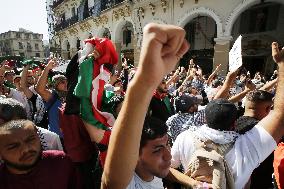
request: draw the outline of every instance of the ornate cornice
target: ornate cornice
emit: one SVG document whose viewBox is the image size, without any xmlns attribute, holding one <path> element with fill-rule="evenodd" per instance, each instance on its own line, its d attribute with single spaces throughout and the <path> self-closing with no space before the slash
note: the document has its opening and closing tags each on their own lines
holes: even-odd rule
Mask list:
<svg viewBox="0 0 284 189">
<path fill-rule="evenodd" d="M 62 39 L 67 38 L 67 34 L 64 32 L 60 32 L 56 34 L 60 40 L 64 40 Z"/>
<path fill-rule="evenodd" d="M 71 36 L 74 35 L 74 36 L 78 35 L 79 32 L 77 28 L 76 27 L 72 27 L 68 29 L 68 31 Z"/>
<path fill-rule="evenodd" d="M 108 18 L 106 15 L 104 15 L 97 17 L 93 18 L 93 22 L 95 23 L 97 27 L 101 25 L 105 25 L 108 24 L 109 19 Z"/>
<path fill-rule="evenodd" d="M 91 28 L 91 26 L 88 21 L 86 21 L 81 23 L 80 22 L 79 26 L 82 32 L 83 31 L 84 32 L 85 31 L 89 31 Z"/>
<path fill-rule="evenodd" d="M 115 8 L 112 12 L 112 18 L 117 21 L 118 20 L 121 18 L 123 18 L 131 16 L 132 13 L 129 5 L 126 5 L 120 8 L 116 9 Z"/>
</svg>

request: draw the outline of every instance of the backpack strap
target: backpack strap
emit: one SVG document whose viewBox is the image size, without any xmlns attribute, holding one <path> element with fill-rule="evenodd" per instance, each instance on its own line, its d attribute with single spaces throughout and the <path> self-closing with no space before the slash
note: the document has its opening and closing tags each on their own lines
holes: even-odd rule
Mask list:
<svg viewBox="0 0 284 189">
<path fill-rule="evenodd" d="M 217 162 L 219 162 L 223 161 L 224 163 L 224 168 L 222 165 L 221 170 L 225 172 L 226 182 L 226 188 L 231 189 L 235 189 L 234 178 L 232 172 L 232 171 L 225 158 L 225 156 L 232 148 L 234 144 L 234 142 L 226 144 L 217 144 L 210 140 L 205 141 L 201 141 L 192 131 L 191 134 L 192 138 L 193 136 L 195 147 L 197 148 L 194 150 L 204 149 L 204 151 L 199 151 L 199 155 L 206 158 L 211 159 Z M 216 176 L 220 176 L 219 170 L 212 171 Z M 212 179 L 212 183 L 214 182 Z"/>
</svg>

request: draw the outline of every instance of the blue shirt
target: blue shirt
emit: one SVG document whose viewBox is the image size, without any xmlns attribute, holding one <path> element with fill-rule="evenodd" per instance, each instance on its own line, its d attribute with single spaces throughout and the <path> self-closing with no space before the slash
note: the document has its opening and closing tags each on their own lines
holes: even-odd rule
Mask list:
<svg viewBox="0 0 284 189">
<path fill-rule="evenodd" d="M 57 134 L 62 138 L 63 136 L 62 132 L 60 131 L 59 122 L 59 108 L 60 108 L 62 104 L 58 97 L 58 96 L 54 90 L 52 93 L 52 96 L 49 101 L 48 101 L 44 103 L 45 105 L 46 110 L 48 110 L 48 122 L 49 120 L 48 130 L 53 132 Z"/>
</svg>

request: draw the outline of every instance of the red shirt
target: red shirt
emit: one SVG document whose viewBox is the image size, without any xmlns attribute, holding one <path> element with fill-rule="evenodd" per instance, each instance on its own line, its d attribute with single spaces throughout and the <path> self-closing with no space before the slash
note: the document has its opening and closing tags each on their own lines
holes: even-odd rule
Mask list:
<svg viewBox="0 0 284 189">
<path fill-rule="evenodd" d="M 81 177 L 78 172 L 73 165 L 70 159 L 61 151 L 43 151 L 42 154 L 42 158 L 31 172 L 27 174 L 23 174 L 19 175 L 9 173 L 5 165 L 5 164 L 0 166 L 0 189 L 82 189 Z"/>
</svg>

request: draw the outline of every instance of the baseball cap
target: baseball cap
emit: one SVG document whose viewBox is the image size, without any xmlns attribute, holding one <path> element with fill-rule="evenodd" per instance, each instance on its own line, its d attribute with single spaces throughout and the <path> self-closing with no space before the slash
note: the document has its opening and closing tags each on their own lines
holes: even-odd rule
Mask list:
<svg viewBox="0 0 284 189">
<path fill-rule="evenodd" d="M 213 100 L 208 103 L 205 109 L 205 116 L 207 123 L 208 127 L 218 130 L 230 130 L 236 120 L 237 116 L 237 109 L 234 104 L 230 102 L 226 99 L 215 99 L 217 100 Z"/>
<path fill-rule="evenodd" d="M 52 79 L 52 83 L 54 88 L 56 88 L 61 81 L 67 80 L 67 78 L 63 75 L 58 74 L 58 75 L 53 76 Z"/>
<path fill-rule="evenodd" d="M 186 95 L 185 94 L 180 96 L 176 98 L 175 97 L 174 103 L 175 111 L 178 112 L 184 113 L 188 112 L 189 108 L 195 105 L 196 104 L 198 104 L 198 98 L 194 96 Z"/>
<path fill-rule="evenodd" d="M 14 77 L 15 73 L 13 70 L 8 70 L 10 71 L 5 71 L 4 76 L 5 77 L 10 74 L 12 74 Z"/>
</svg>

